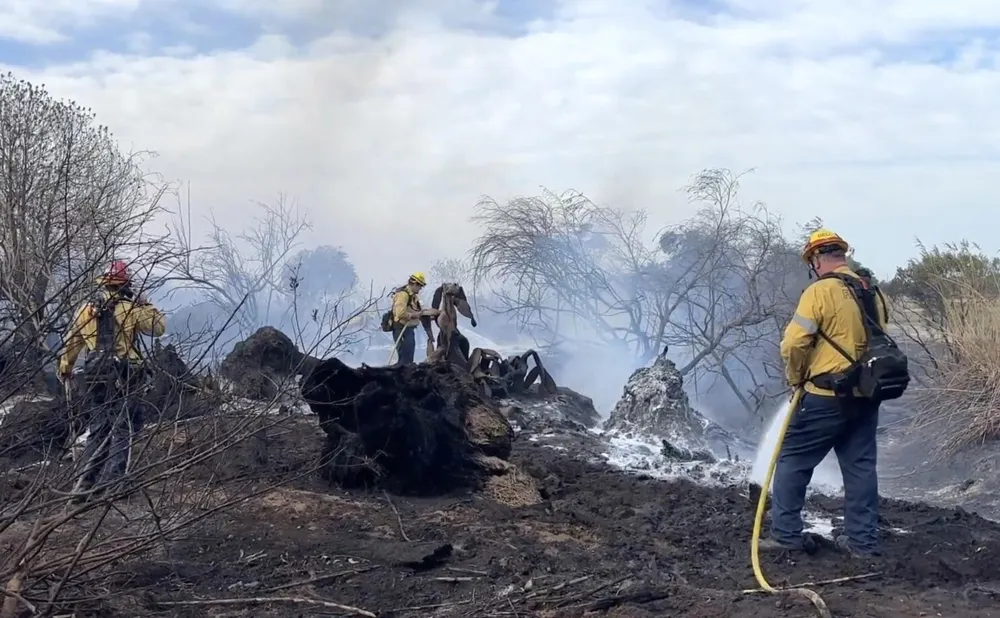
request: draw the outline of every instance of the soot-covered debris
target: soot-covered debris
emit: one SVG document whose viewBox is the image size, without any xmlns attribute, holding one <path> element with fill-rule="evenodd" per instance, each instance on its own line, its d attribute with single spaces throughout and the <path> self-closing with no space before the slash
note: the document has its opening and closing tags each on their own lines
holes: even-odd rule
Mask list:
<svg viewBox="0 0 1000 618">
<path fill-rule="evenodd" d="M 482 394 L 469 374 L 447 361 L 392 367 L 349 367 L 337 358 L 321 361 L 303 381 L 301 394 L 319 418 L 320 425 L 327 437 L 324 452 L 326 477 L 346 487 L 379 486 L 404 494 L 440 494 L 462 488 L 479 488 L 492 476 L 508 472 L 502 461 L 509 457 L 513 436 L 513 429 L 496 404 Z"/>
<path fill-rule="evenodd" d="M 664 356 L 659 356 L 651 366 L 636 370 L 625 385 L 623 395 L 611 413 L 604 426 L 609 435 L 656 437 L 668 442 L 665 448 L 675 456 L 695 452 L 700 460 L 705 453 L 711 453 L 718 457 L 727 457 L 733 452 L 745 454 L 753 450 L 752 445 L 740 439 L 707 418 L 692 407 L 683 386 L 683 379 L 675 364 Z"/>
<path fill-rule="evenodd" d="M 271 401 L 281 393 L 285 385 L 296 376 L 308 374 L 319 361 L 301 352 L 287 335 L 274 327 L 266 326 L 259 329 L 245 340 L 236 344 L 231 352 L 223 359 L 219 369 L 220 375 L 231 382 L 235 391 L 244 397 L 264 401 Z"/>
<path fill-rule="evenodd" d="M 507 416 L 522 429 L 529 429 L 536 433 L 559 429 L 576 430 L 589 429 L 597 426 L 600 416 L 594 406 L 593 400 L 567 387 L 558 387 L 555 394 L 528 393 L 518 397 L 501 399 L 499 403 L 507 409 Z"/>
</svg>

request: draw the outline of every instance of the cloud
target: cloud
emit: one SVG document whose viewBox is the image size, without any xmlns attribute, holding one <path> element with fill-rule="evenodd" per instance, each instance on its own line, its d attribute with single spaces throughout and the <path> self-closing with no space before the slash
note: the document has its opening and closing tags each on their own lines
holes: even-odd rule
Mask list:
<svg viewBox="0 0 1000 618">
<path fill-rule="evenodd" d="M 155 167 L 169 178 L 190 181 L 195 205 L 234 225 L 244 221 L 250 199 L 269 200 L 281 190 L 295 196 L 316 223 L 309 242 L 342 244 L 363 275 L 386 280 L 465 250 L 475 230 L 468 218 L 482 193 L 501 198 L 549 189 L 576 188 L 602 202 L 649 209 L 655 224 L 673 223 L 692 212 L 677 190 L 701 167 L 757 168 L 744 185 L 746 197 L 763 201 L 793 224 L 819 215 L 856 245 L 859 258 L 887 275 L 914 252 L 914 236 L 933 243 L 969 238 L 992 252 L 1000 247 L 987 224 L 1000 176 L 999 48 L 1000 4 L 976 0 L 835 3 L 810 0 L 649 2 L 638 0 L 414 0 L 239 2 L 232 0 L 114 0 L 40 3 L 0 0 L 0 49 L 16 48 L 14 72 L 93 108 L 128 148 L 156 150 Z M 74 56 L 38 63 L 47 48 L 71 43 Z M 240 36 L 227 35 L 226 25 L 239 25 Z"/>
</svg>

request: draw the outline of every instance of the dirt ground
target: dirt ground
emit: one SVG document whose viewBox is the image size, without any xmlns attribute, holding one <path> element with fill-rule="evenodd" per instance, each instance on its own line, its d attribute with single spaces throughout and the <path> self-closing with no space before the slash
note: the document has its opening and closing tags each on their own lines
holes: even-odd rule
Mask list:
<svg viewBox="0 0 1000 618">
<path fill-rule="evenodd" d="M 209 518 L 196 532 L 154 556 L 137 557 L 122 565 L 118 586 L 103 604 L 80 610 L 76 616 L 281 617 L 372 615 L 384 617 L 577 617 L 581 616 L 725 618 L 729 617 L 788 618 L 818 615 L 806 599 L 740 592 L 757 587 L 750 565 L 749 539 L 755 505 L 741 489 L 708 489 L 685 482 L 667 482 L 618 472 L 604 465 L 573 460 L 562 452 L 519 438 L 513 458 L 545 498 L 536 504 L 512 509 L 480 495 L 417 499 L 332 489 L 312 474 L 245 503 L 238 509 Z M 763 568 L 772 585 L 814 582 L 850 576 L 867 578 L 816 586 L 834 616 L 901 618 L 940 616 L 954 618 L 1000 616 L 1000 526 L 968 513 L 886 500 L 881 507 L 885 530 L 898 529 L 905 533 L 885 533 L 884 556 L 876 561 L 852 560 L 826 547 L 813 557 L 763 556 Z M 320 438 L 314 419 L 306 417 L 269 448 L 270 465 L 288 474 L 307 469 L 317 454 Z M 824 499 L 811 507 L 838 511 L 838 503 Z M 254 604 L 251 598 L 278 599 Z"/>
</svg>

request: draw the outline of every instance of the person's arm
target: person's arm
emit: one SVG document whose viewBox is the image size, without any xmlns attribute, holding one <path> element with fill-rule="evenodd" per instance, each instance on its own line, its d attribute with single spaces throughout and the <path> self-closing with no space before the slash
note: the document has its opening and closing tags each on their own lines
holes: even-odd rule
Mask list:
<svg viewBox="0 0 1000 618">
<path fill-rule="evenodd" d="M 817 292 L 818 284 L 813 284 L 806 288 L 801 297 L 793 317 L 787 326 L 780 344 L 780 353 L 785 366 L 786 379 L 790 385 L 797 386 L 804 382 L 808 372 L 808 360 L 821 324 L 819 320 L 819 296 Z"/>
<path fill-rule="evenodd" d="M 135 330 L 144 335 L 155 337 L 160 337 L 166 332 L 166 322 L 164 314 L 152 304 L 138 299 L 133 305 L 131 312 L 133 318 L 135 322 Z"/>
<path fill-rule="evenodd" d="M 398 291 L 393 297 L 392 313 L 394 323 L 404 323 L 414 318 L 409 316 L 410 312 L 408 307 L 409 301 L 409 296 L 407 292 L 403 291 Z"/>
<path fill-rule="evenodd" d="M 57 374 L 62 378 L 70 375 L 81 351 L 85 348 L 86 342 L 83 331 L 89 321 L 93 319 L 93 307 L 89 304 L 84 304 L 76 311 L 73 321 L 64 336 L 63 349 L 58 362 Z"/>
</svg>

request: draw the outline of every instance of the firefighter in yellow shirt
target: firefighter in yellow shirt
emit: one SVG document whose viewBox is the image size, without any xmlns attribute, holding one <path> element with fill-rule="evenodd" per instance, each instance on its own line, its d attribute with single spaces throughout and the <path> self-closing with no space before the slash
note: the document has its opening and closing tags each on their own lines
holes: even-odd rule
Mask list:
<svg viewBox="0 0 1000 618">
<path fill-rule="evenodd" d="M 80 352 L 86 352 L 82 370 L 84 391 L 81 403 L 87 410 L 89 434 L 82 458 L 83 465 L 74 491 L 78 500 L 85 499 L 103 472 L 107 480 L 113 480 L 126 472 L 133 436 L 141 427 L 143 420 L 138 390 L 145 376 L 145 367 L 136 340 L 138 335 L 161 337 L 166 329 L 165 317 L 162 312 L 147 301 L 144 296 L 133 292 L 127 264 L 119 259 L 97 280 L 100 287 L 98 294 L 79 308 L 65 336 L 63 350 L 58 363 L 58 376 L 63 383 L 71 378 Z"/>
<path fill-rule="evenodd" d="M 794 316 L 785 331 L 780 347 L 788 383 L 805 390 L 788 428 L 775 471 L 772 491 L 771 534 L 760 546 L 768 549 L 810 550 L 810 540 L 803 535 L 802 511 L 807 488 L 815 468 L 834 449 L 842 470 L 845 494 L 844 533 L 836 539 L 838 548 L 854 556 L 878 554 L 878 496 L 876 432 L 881 401 L 901 396 L 909 381 L 906 358 L 887 335 L 888 310 L 885 298 L 868 277 L 861 277 L 847 265 L 848 243 L 830 230 L 818 230 L 809 237 L 802 256 L 816 278 L 801 295 Z"/>
<path fill-rule="evenodd" d="M 415 331 L 422 317 L 432 317 L 439 312 L 433 309 L 422 309 L 418 295 L 427 284 L 426 277 L 423 272 L 415 272 L 409 277 L 406 285 L 396 290 L 392 297 L 391 322 L 391 330 L 396 353 L 398 357 L 394 365 L 401 365 L 413 363 L 416 350 Z"/>
</svg>

